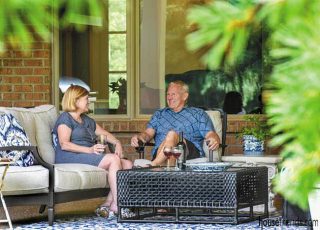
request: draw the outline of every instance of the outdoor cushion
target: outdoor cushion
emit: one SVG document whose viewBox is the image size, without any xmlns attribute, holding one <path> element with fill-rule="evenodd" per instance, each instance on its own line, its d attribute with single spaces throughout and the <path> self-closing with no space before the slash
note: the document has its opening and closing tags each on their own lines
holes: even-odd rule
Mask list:
<svg viewBox="0 0 320 230">
<path fill-rule="evenodd" d="M 9 146 L 29 146 L 31 145 L 28 137 L 27 136 L 25 131 L 12 114 L 0 114 L 0 147 Z M 15 165 L 26 167 L 27 166 L 33 165 L 34 161 L 34 157 L 31 151 L 27 150 L 23 150 L 19 151 L 15 150 L 9 150 L 5 151 L 0 151 L 0 158 L 7 158 L 13 160 Z"/>
<path fill-rule="evenodd" d="M 4 186 L 2 190 L 5 195 L 10 195 L 31 194 L 44 193 L 48 193 L 49 179 L 49 170 L 39 165 L 35 165 L 29 167 L 9 166 L 4 182 Z M 0 167 L 0 176 L 2 176 L 5 167 Z"/>
<path fill-rule="evenodd" d="M 51 133 L 58 115 L 56 109 L 53 105 L 42 105 L 31 109 L 35 122 L 35 132 L 37 144 L 40 156 L 47 162 L 51 164 L 54 164 L 55 160 L 55 152 L 52 145 L 52 138 Z"/>
<path fill-rule="evenodd" d="M 54 191 L 59 192 L 71 190 L 78 190 L 96 188 L 109 187 L 107 180 L 107 171 L 101 168 L 95 166 L 83 164 L 73 164 L 67 163 L 69 164 L 55 164 L 55 186 Z"/>
<path fill-rule="evenodd" d="M 35 146 L 36 144 L 35 126 L 33 116 L 30 116 L 30 111 L 29 109 L 13 107 L 0 107 L 0 113 L 9 113 L 13 115 L 18 121 L 20 125 L 24 128 L 29 139 L 31 143 L 31 144 Z"/>
</svg>

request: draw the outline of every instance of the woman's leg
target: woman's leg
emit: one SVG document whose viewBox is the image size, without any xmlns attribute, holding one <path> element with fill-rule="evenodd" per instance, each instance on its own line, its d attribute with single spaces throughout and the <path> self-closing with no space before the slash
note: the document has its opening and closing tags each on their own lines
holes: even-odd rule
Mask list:
<svg viewBox="0 0 320 230">
<path fill-rule="evenodd" d="M 121 164 L 123 169 L 131 169 L 133 167 L 133 163 L 129 160 L 125 159 L 121 159 Z"/>
<path fill-rule="evenodd" d="M 108 180 L 110 188 L 110 192 L 104 205 L 106 206 L 110 205 L 110 210 L 117 212 L 117 187 L 116 174 L 118 170 L 122 169 L 121 165 L 121 161 L 119 157 L 117 155 L 113 154 L 106 154 L 104 158 L 103 158 L 98 166 L 99 167 L 108 170 Z M 108 202 L 112 202 L 109 205 Z"/>
<path fill-rule="evenodd" d="M 129 160 L 125 159 L 121 159 L 122 170 L 123 169 L 131 169 L 133 165 L 133 163 Z M 113 200 L 112 194 L 110 191 L 108 195 L 105 203 L 104 206 L 106 206 L 110 207 L 111 204 Z"/>
</svg>

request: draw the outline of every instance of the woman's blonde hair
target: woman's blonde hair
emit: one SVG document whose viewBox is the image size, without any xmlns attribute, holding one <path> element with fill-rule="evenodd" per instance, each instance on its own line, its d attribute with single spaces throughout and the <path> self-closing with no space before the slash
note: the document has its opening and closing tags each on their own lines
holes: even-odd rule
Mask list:
<svg viewBox="0 0 320 230">
<path fill-rule="evenodd" d="M 76 101 L 80 98 L 89 95 L 89 94 L 88 90 L 78 85 L 71 85 L 67 90 L 64 95 L 61 103 L 63 111 L 70 112 L 72 112 L 76 110 L 77 109 L 76 105 Z"/>
</svg>

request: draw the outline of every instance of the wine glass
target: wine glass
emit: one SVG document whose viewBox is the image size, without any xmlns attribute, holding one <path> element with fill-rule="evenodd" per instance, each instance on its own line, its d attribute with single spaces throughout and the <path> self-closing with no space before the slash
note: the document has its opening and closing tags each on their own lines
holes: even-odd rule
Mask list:
<svg viewBox="0 0 320 230">
<path fill-rule="evenodd" d="M 165 146 L 163 150 L 164 155 L 167 157 L 167 168 L 169 171 L 170 167 L 170 158 L 172 155 L 172 148 L 168 146 Z"/>
<path fill-rule="evenodd" d="M 175 158 L 176 159 L 175 164 L 176 169 L 179 169 L 178 164 L 178 160 L 181 155 L 183 151 L 180 147 L 177 146 L 172 148 L 172 153 Z"/>
<path fill-rule="evenodd" d="M 97 135 L 96 142 L 96 144 L 99 144 L 104 145 L 104 150 L 100 153 L 106 153 L 107 138 L 107 136 L 100 134 L 102 135 Z"/>
</svg>

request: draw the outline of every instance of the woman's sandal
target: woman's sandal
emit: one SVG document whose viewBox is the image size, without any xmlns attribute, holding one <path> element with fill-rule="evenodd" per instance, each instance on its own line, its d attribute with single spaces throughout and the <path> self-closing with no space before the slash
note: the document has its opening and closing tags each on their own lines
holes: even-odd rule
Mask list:
<svg viewBox="0 0 320 230">
<path fill-rule="evenodd" d="M 106 206 L 99 206 L 95 211 L 96 215 L 99 217 L 109 218 L 110 212 L 111 214 L 110 207 Z"/>
</svg>

